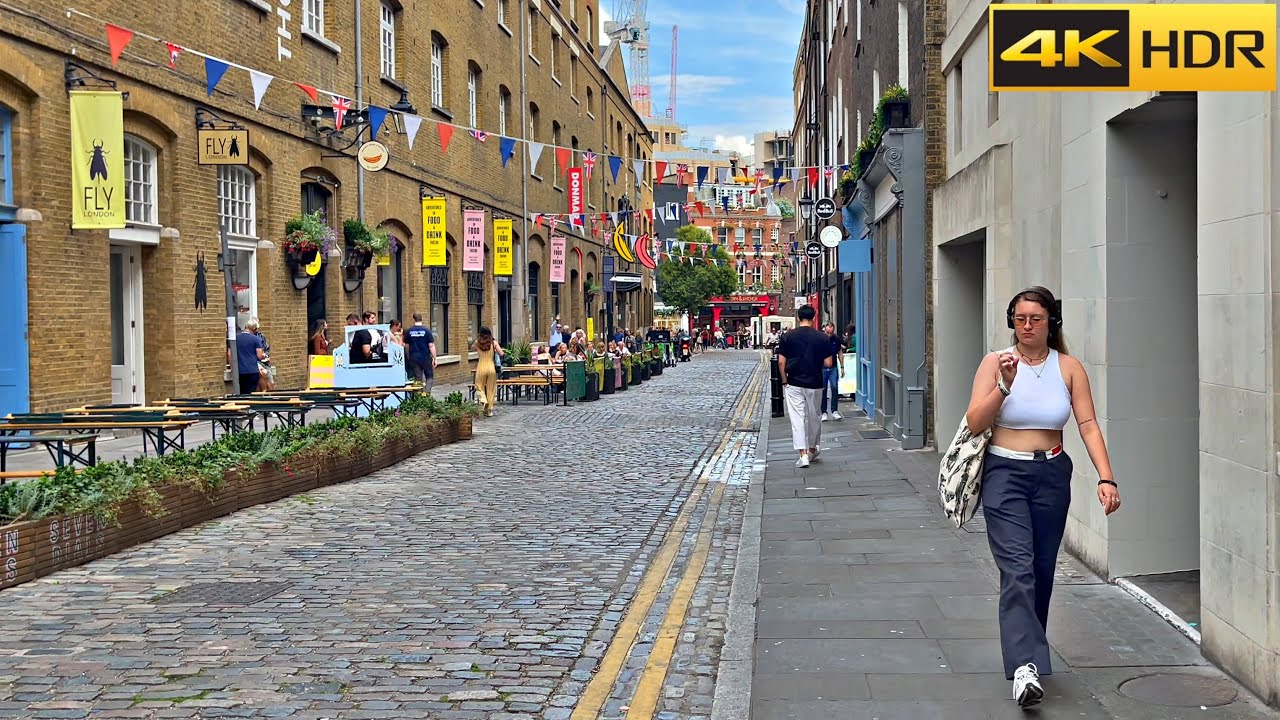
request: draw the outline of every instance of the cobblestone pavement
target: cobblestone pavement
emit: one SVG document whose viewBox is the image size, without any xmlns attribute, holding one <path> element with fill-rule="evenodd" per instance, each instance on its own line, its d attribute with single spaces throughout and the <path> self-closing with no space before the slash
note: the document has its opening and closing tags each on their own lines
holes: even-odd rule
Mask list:
<svg viewBox="0 0 1280 720">
<path fill-rule="evenodd" d="M 477 421 L 474 440 L 434 449 L 365 479 L 254 508 L 0 594 L 0 718 L 395 718 L 567 720 L 587 694 L 598 694 L 601 716 L 618 717 L 637 690 L 656 695 L 655 717 L 688 717 L 709 714 L 711 689 L 746 485 L 740 484 L 752 462 L 763 365 L 757 352 L 728 351 L 702 355 L 643 385 L 592 404 L 500 406 L 495 418 Z M 168 593 L 211 582 L 222 598 L 182 598 Z M 606 673 L 609 655 L 623 661 Z M 640 625 L 635 607 L 648 604 Z M 653 561 L 669 558 L 669 573 Z M 639 626 L 632 643 L 624 631 Z"/>
</svg>

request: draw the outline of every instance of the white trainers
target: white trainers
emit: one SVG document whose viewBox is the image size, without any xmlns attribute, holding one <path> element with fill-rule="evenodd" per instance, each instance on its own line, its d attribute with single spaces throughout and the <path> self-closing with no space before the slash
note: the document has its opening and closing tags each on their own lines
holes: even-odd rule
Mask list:
<svg viewBox="0 0 1280 720">
<path fill-rule="evenodd" d="M 810 463 L 809 455 L 801 455 L 796 463 L 796 468 L 804 468 L 809 467 Z"/>
<path fill-rule="evenodd" d="M 815 447 L 809 454 L 810 459 L 815 461 L 818 459 L 820 452 L 820 447 Z"/>
<path fill-rule="evenodd" d="M 842 420 L 843 416 L 837 411 L 833 411 L 831 414 L 831 417 L 836 420 Z"/>
<path fill-rule="evenodd" d="M 1044 692 L 1039 682 L 1038 670 L 1034 664 L 1029 663 L 1015 670 L 1013 684 L 1013 698 L 1021 708 L 1031 707 L 1039 703 L 1043 698 Z"/>
<path fill-rule="evenodd" d="M 828 420 L 828 414 L 824 412 L 821 417 L 821 421 L 823 422 L 827 422 Z"/>
</svg>

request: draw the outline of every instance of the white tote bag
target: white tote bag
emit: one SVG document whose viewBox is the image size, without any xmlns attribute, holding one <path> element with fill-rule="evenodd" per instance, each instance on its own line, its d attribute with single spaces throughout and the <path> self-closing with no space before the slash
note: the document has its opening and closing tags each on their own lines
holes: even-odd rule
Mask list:
<svg viewBox="0 0 1280 720">
<path fill-rule="evenodd" d="M 957 432 L 940 464 L 938 483 L 941 502 L 945 513 L 959 529 L 974 515 L 979 504 L 984 457 L 991 435 L 989 428 L 979 435 L 973 435 L 967 425 L 967 418 L 962 418 Z"/>
</svg>

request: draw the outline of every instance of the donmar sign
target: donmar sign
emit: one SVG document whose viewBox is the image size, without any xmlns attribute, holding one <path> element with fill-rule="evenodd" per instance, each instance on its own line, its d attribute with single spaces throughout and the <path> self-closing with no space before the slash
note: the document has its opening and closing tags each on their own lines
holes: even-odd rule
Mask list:
<svg viewBox="0 0 1280 720">
<path fill-rule="evenodd" d="M 512 219 L 494 219 L 494 276 L 511 276 L 513 272 L 513 238 Z"/>
<path fill-rule="evenodd" d="M 72 163 L 73 213 L 71 225 L 73 229 L 113 229 L 125 227 L 124 157 L 123 136 L 123 102 L 121 93 L 113 91 L 72 91 L 70 95 L 70 115 L 72 146 Z"/>
<path fill-rule="evenodd" d="M 1276 6 L 1272 4 L 1177 4 L 1122 5 L 994 4 L 989 7 L 989 90 L 994 91 L 1276 91 Z"/>
<path fill-rule="evenodd" d="M 446 199 L 442 197 L 427 197 L 422 199 L 423 233 L 423 267 L 441 267 L 447 265 L 446 246 Z"/>
</svg>

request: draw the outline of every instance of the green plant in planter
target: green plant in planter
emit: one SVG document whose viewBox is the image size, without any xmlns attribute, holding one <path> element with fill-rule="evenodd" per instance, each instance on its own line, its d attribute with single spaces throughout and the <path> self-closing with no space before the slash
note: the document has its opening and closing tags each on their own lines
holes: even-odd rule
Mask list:
<svg viewBox="0 0 1280 720">
<path fill-rule="evenodd" d="M 344 236 L 345 240 L 351 244 L 355 250 L 368 255 L 377 256 L 389 253 L 391 244 L 390 234 L 383 228 L 370 229 L 366 224 L 357 219 L 348 219 L 343 222 Z"/>
<path fill-rule="evenodd" d="M 528 341 L 524 340 L 514 342 L 505 349 L 506 353 L 503 364 L 506 366 L 530 363 L 532 358 L 532 346 Z"/>
<path fill-rule="evenodd" d="M 287 221 L 285 227 L 285 238 L 280 247 L 286 254 L 309 263 L 317 253 L 328 253 L 336 240 L 336 234 L 326 222 L 321 211 L 298 215 Z"/>
</svg>

